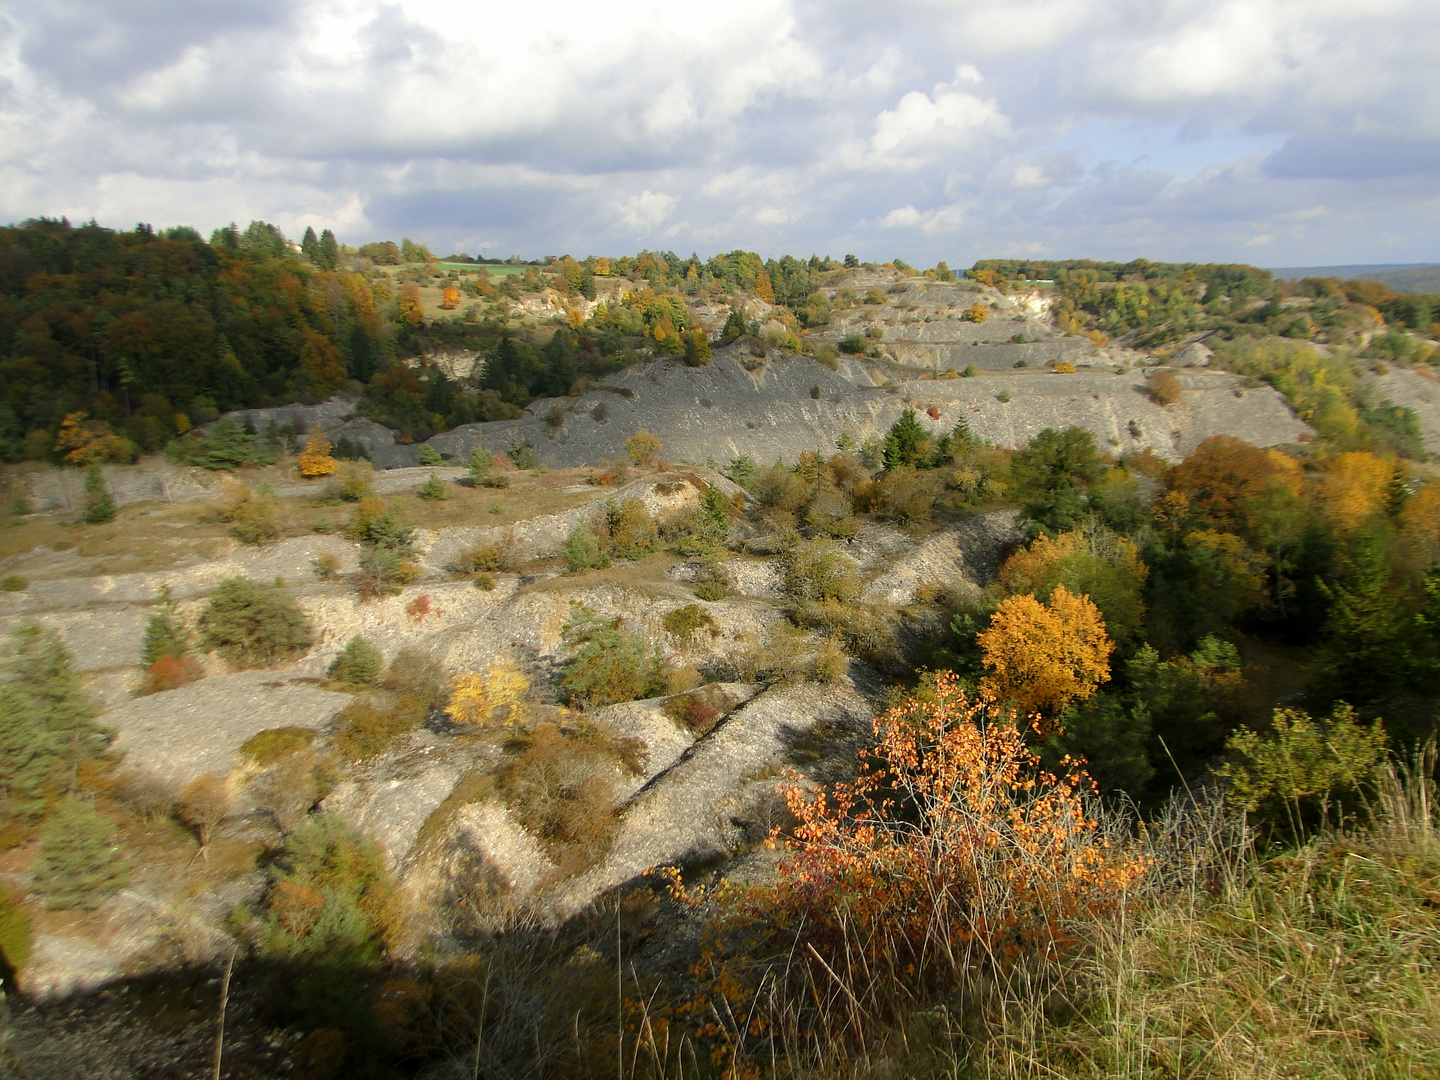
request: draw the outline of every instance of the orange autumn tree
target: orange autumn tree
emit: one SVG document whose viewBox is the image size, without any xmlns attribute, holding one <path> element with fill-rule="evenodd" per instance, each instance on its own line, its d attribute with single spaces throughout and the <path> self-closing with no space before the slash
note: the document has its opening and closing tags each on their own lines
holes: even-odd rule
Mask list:
<svg viewBox="0 0 1440 1080">
<path fill-rule="evenodd" d="M 1086 596 L 1077 596 L 1058 584 L 1045 604 L 1028 593 L 1009 597 L 998 606 L 987 629 L 977 636 L 988 673 L 981 685 L 1001 699 L 1013 701 L 1022 712 L 1054 717 L 1073 701 L 1088 699 L 1110 675 L 1109 659 L 1114 647 L 1097 606 Z"/>
<path fill-rule="evenodd" d="M 337 471 L 338 463 L 331 455 L 332 446 L 324 432 L 318 425 L 313 425 L 308 432 L 306 444 L 299 457 L 298 465 L 301 476 L 308 478 L 331 475 Z"/>
<path fill-rule="evenodd" d="M 453 286 L 446 286 L 442 292 L 442 300 L 440 306 L 442 310 L 453 310 L 458 307 L 460 296 L 459 290 Z"/>
<path fill-rule="evenodd" d="M 1068 758 L 1050 773 L 1028 746 L 1015 716 L 988 697 L 969 698 L 953 672 L 930 675 L 918 693 L 873 719 L 875 747 L 862 752 L 857 778 L 818 788 L 789 771 L 782 790 L 797 824 L 782 841 L 778 828 L 770 840 L 785 848 L 773 883 L 742 890 L 726 887 L 717 896 L 722 914 L 708 963 L 697 966 L 707 985 L 685 1010 L 692 1015 L 753 1016 L 759 1022 L 705 1024 L 698 1033 L 713 1059 L 740 1065 L 725 1075 L 744 1076 L 747 1053 L 768 1061 L 767 1031 L 779 1021 L 816 1049 L 849 1046 L 863 1053 L 870 1024 L 935 1002 L 1016 969 L 1061 958 L 1079 940 L 1081 926 L 1110 909 L 1148 870 L 1148 861 L 1103 837 L 1087 805 L 1095 784 Z M 696 901 L 670 869 L 672 895 Z"/>
</svg>

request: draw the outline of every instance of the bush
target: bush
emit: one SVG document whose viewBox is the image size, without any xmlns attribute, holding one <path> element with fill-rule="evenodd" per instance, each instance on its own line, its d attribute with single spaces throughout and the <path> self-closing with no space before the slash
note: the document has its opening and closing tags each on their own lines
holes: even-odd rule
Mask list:
<svg viewBox="0 0 1440 1080">
<path fill-rule="evenodd" d="M 162 586 L 157 597 L 162 609 L 148 621 L 142 645 L 141 662 L 147 666 L 166 656 L 178 658 L 187 655 L 193 646 L 193 635 L 180 614 L 167 586 Z"/>
<path fill-rule="evenodd" d="M 262 767 L 268 767 L 285 758 L 309 748 L 319 733 L 309 728 L 286 726 L 260 732 L 248 739 L 240 748 L 240 753 Z"/>
<path fill-rule="evenodd" d="M 522 470 L 533 470 L 540 465 L 534 448 L 528 441 L 517 444 L 512 444 L 508 452 L 508 456 L 515 467 Z"/>
<path fill-rule="evenodd" d="M 831 600 L 800 601 L 790 609 L 789 616 L 801 628 L 819 631 L 829 643 L 842 643 L 848 652 L 878 666 L 885 667 L 894 663 L 898 657 L 897 636 L 899 622 L 897 613 L 888 607 Z"/>
<path fill-rule="evenodd" d="M 232 489 L 227 499 L 220 509 L 221 520 L 232 523 L 232 533 L 243 543 L 253 545 L 268 543 L 280 536 L 281 525 L 278 505 L 273 495 L 266 493 L 258 494 L 245 485 L 235 485 Z"/>
<path fill-rule="evenodd" d="M 313 560 L 312 564 L 318 577 L 322 580 L 329 580 L 338 574 L 340 567 L 339 559 L 333 552 L 323 551 Z"/>
<path fill-rule="evenodd" d="M 16 592 L 23 591 L 28 588 L 29 582 L 24 577 L 14 574 L 10 574 L 0 577 L 0 591 L 9 592 Z"/>
<path fill-rule="evenodd" d="M 415 580 L 420 574 L 420 567 L 399 550 L 382 547 L 366 547 L 359 556 L 357 580 L 361 597 L 367 599 L 398 594 L 402 588 Z"/>
<path fill-rule="evenodd" d="M 424 444 L 419 449 L 419 456 L 418 461 L 421 466 L 439 466 L 443 464 L 444 460 L 441 454 L 432 446 L 428 444 Z"/>
<path fill-rule="evenodd" d="M 640 559 L 658 548 L 658 532 L 653 518 L 644 501 L 632 495 L 617 506 L 612 500 L 606 504 L 607 524 L 612 551 L 616 556 L 627 559 Z"/>
<path fill-rule="evenodd" d="M 493 591 L 496 585 L 495 577 L 491 574 L 486 572 L 481 572 L 475 576 L 473 583 L 474 586 L 484 591 Z"/>
<path fill-rule="evenodd" d="M 112 843 L 115 827 L 86 800 L 73 795 L 59 801 L 52 810 L 41 829 L 41 849 L 32 880 L 32 889 L 45 898 L 48 908 L 66 910 L 93 910 L 129 883 L 130 863 Z"/>
<path fill-rule="evenodd" d="M 698 583 L 694 591 L 697 598 L 708 602 L 724 600 L 728 595 L 728 585 L 723 581 L 711 580 Z"/>
<path fill-rule="evenodd" d="M 666 613 L 662 620 L 665 631 L 677 637 L 686 638 L 702 630 L 708 630 L 712 637 L 719 633 L 714 619 L 709 613 L 695 604 L 690 604 Z"/>
<path fill-rule="evenodd" d="M 231 664 L 238 667 L 261 667 L 281 662 L 309 649 L 313 639 L 308 619 L 281 585 L 262 585 L 243 577 L 234 577 L 221 582 L 198 620 L 204 646 L 217 651 Z"/>
<path fill-rule="evenodd" d="M 652 467 L 662 448 L 661 441 L 647 430 L 642 428 L 627 437 L 624 444 L 626 454 L 633 463 L 642 467 Z"/>
<path fill-rule="evenodd" d="M 508 659 L 493 664 L 485 673 L 476 672 L 460 676 L 452 681 L 449 700 L 444 710 L 453 723 L 477 725 L 486 724 L 498 711 L 513 730 L 519 730 L 524 719 L 525 701 L 530 689 L 529 679 Z"/>
<path fill-rule="evenodd" d="M 441 501 L 448 500 L 451 496 L 447 486 L 436 473 L 432 471 L 429 477 L 417 492 L 417 498 L 428 501 Z"/>
<path fill-rule="evenodd" d="M 307 434 L 305 446 L 298 459 L 298 467 L 301 477 L 308 478 L 331 475 L 337 471 L 338 463 L 331 453 L 331 444 L 323 429 L 314 424 Z"/>
<path fill-rule="evenodd" d="M 346 528 L 346 536 L 354 542 L 395 550 L 409 548 L 413 539 L 413 526 L 404 518 L 402 508 L 396 503 L 387 504 L 377 497 L 366 497 L 358 503 Z"/>
<path fill-rule="evenodd" d="M 664 690 L 664 670 L 658 649 L 648 647 L 642 637 L 621 631 L 619 620 L 603 620 L 582 604 L 571 602 L 571 619 L 562 627 L 561 642 L 568 653 L 562 683 L 572 701 L 584 708 L 598 708 L 611 704 L 655 696 Z"/>
<path fill-rule="evenodd" d="M 860 591 L 860 581 L 854 561 L 836 550 L 833 544 L 822 541 L 810 541 L 798 545 L 791 553 L 785 571 L 785 588 L 790 595 L 801 600 L 830 600 L 849 602 L 857 598 Z"/>
<path fill-rule="evenodd" d="M 564 548 L 564 557 L 568 568 L 572 573 L 589 569 L 604 569 L 611 565 L 610 559 L 589 524 L 582 521 L 576 524 L 567 538 Z"/>
<path fill-rule="evenodd" d="M 373 466 L 367 461 L 350 461 L 340 466 L 336 478 L 326 487 L 326 494 L 345 502 L 357 502 L 375 495 L 371 482 L 374 474 Z"/>
<path fill-rule="evenodd" d="M 176 689 L 189 684 L 203 677 L 203 666 L 192 656 L 176 656 L 167 654 L 159 657 L 147 668 L 146 675 L 139 692 L 143 695 L 152 694 Z"/>
<path fill-rule="evenodd" d="M 389 698 L 384 695 L 367 696 L 348 705 L 336 718 L 335 750 L 344 759 L 353 762 L 367 761 L 388 751 L 397 738 L 414 729 L 426 720 L 428 713 L 425 702 L 420 696 L 402 693 Z"/>
<path fill-rule="evenodd" d="M 330 667 L 329 677 L 336 681 L 354 685 L 372 684 L 378 680 L 383 668 L 383 658 L 378 649 L 359 635 L 352 637 Z"/>
<path fill-rule="evenodd" d="M 499 543 L 491 543 L 468 549 L 461 554 L 458 560 L 458 568 L 462 573 L 497 572 L 507 569 L 509 560 L 506 550 Z"/>
<path fill-rule="evenodd" d="M 7 887 L 0 885 L 0 958 L 15 972 L 22 971 L 28 959 L 33 941 L 29 923 L 29 914 L 21 898 L 10 891 Z"/>
<path fill-rule="evenodd" d="M 1155 402 L 1163 407 L 1167 407 L 1179 401 L 1183 393 L 1183 388 L 1177 377 L 1171 372 L 1167 370 L 1162 370 L 1157 372 L 1148 379 L 1146 385 L 1146 391 Z"/>
</svg>

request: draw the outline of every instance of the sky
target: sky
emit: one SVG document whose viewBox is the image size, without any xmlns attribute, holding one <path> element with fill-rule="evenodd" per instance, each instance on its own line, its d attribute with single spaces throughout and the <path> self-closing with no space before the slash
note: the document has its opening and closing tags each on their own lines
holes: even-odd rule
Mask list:
<svg viewBox="0 0 1440 1080">
<path fill-rule="evenodd" d="M 1247 262 L 1264 266 L 1440 262 L 1440 2 L 1429 0 L 727 0 L 723 3 L 418 0 L 8 0 L 0 9 L 0 221 L 56 215 L 118 227 L 270 220 L 290 235 L 331 226 L 343 243 L 412 237 L 440 253 L 616 255 L 646 249 L 842 255 L 969 267 L 977 258 L 1030 256 Z"/>
</svg>

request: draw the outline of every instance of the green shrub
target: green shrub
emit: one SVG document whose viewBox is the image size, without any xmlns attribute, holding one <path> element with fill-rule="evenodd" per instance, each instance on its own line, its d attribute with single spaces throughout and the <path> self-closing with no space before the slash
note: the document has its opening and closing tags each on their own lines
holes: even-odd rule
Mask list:
<svg viewBox="0 0 1440 1080">
<path fill-rule="evenodd" d="M 269 543 L 280 535 L 281 525 L 278 505 L 273 494 L 257 493 L 242 484 L 220 509 L 220 518 L 232 524 L 232 532 L 242 543 L 253 545 Z"/>
<path fill-rule="evenodd" d="M 495 577 L 490 573 L 486 572 L 482 572 L 475 575 L 473 582 L 474 586 L 484 591 L 493 591 L 496 585 Z"/>
<path fill-rule="evenodd" d="M 609 557 L 589 524 L 582 521 L 576 524 L 567 538 L 564 548 L 564 556 L 568 569 L 573 572 L 589 569 L 607 569 L 611 564 Z"/>
<path fill-rule="evenodd" d="M 308 650 L 313 640 L 309 621 L 282 585 L 262 585 L 243 577 L 234 577 L 220 583 L 200 617 L 199 626 L 205 648 L 215 650 L 236 667 L 257 667 L 275 664 Z"/>
<path fill-rule="evenodd" d="M 41 830 L 41 852 L 37 860 L 31 887 L 46 900 L 48 908 L 64 910 L 92 910 L 129 883 L 130 861 L 111 843 L 116 828 L 88 801 L 72 795 L 54 805 Z"/>
<path fill-rule="evenodd" d="M 662 620 L 665 630 L 676 637 L 687 637 L 701 630 L 709 630 L 713 636 L 718 633 L 715 621 L 711 615 L 696 604 L 690 604 L 666 613 Z"/>
<path fill-rule="evenodd" d="M 1379 720 L 1367 726 L 1361 724 L 1353 709 L 1342 701 L 1327 720 L 1316 720 L 1301 710 L 1275 709 L 1269 733 L 1261 734 L 1247 727 L 1234 733 L 1225 745 L 1234 759 L 1221 768 L 1218 776 L 1228 784 L 1227 802 L 1245 811 L 1264 830 L 1298 838 L 1306 828 L 1332 819 L 1331 810 L 1344 811 L 1348 801 L 1371 785 L 1386 752 L 1386 737 Z"/>
<path fill-rule="evenodd" d="M 532 470 L 540 465 L 534 447 L 527 441 L 518 444 L 512 444 L 508 452 L 508 457 L 517 469 L 526 470 Z"/>
<path fill-rule="evenodd" d="M 23 591 L 28 588 L 28 581 L 24 577 L 14 574 L 10 574 L 0 577 L 0 591 L 11 592 L 16 592 Z"/>
<path fill-rule="evenodd" d="M 697 598 L 710 602 L 722 600 L 728 596 L 728 587 L 725 582 L 716 580 L 698 582 L 694 592 Z"/>
<path fill-rule="evenodd" d="M 414 528 L 404 517 L 401 507 L 394 503 L 387 504 L 379 498 L 369 497 L 359 502 L 346 529 L 346 536 L 353 541 L 372 546 L 395 550 L 407 549 L 412 545 Z"/>
<path fill-rule="evenodd" d="M 261 766 L 267 767 L 283 759 L 308 748 L 318 736 L 317 732 L 309 728 L 286 726 L 260 732 L 248 739 L 240 748 L 240 753 Z"/>
<path fill-rule="evenodd" d="M 820 632 L 828 642 L 842 644 L 848 652 L 878 666 L 885 666 L 896 660 L 898 653 L 896 638 L 899 623 L 897 614 L 892 608 L 852 602 L 843 603 L 833 599 L 801 600 L 789 610 L 789 617 L 799 627 Z"/>
<path fill-rule="evenodd" d="M 406 648 L 399 652 L 389 666 L 381 682 L 383 687 L 396 693 L 415 697 L 427 714 L 442 707 L 449 698 L 450 680 L 444 668 L 433 655 L 415 648 Z"/>
<path fill-rule="evenodd" d="M 642 637 L 620 630 L 619 620 L 604 620 L 582 604 L 571 602 L 571 619 L 562 627 L 561 642 L 568 653 L 562 683 L 572 701 L 584 708 L 597 708 L 614 703 L 656 696 L 665 689 L 664 670 L 658 649 L 648 647 Z"/>
<path fill-rule="evenodd" d="M 469 470 L 471 483 L 474 487 L 489 486 L 487 482 L 493 463 L 493 454 L 482 446 L 477 446 L 473 450 L 466 463 Z"/>
<path fill-rule="evenodd" d="M 860 591 L 860 581 L 854 561 L 837 550 L 833 544 L 823 541 L 809 541 L 799 545 L 791 552 L 786 568 L 784 581 L 787 593 L 800 600 L 830 600 L 849 602 L 857 598 Z"/>
<path fill-rule="evenodd" d="M 419 449 L 419 456 L 418 461 L 421 466 L 439 466 L 443 464 L 444 460 L 441 454 L 432 446 L 428 444 L 424 444 Z"/>
<path fill-rule="evenodd" d="M 16 972 L 21 971 L 28 959 L 33 941 L 29 923 L 29 914 L 21 898 L 0 884 L 0 957 Z"/>
<path fill-rule="evenodd" d="M 103 474 L 98 464 L 91 464 L 87 470 L 84 486 L 85 496 L 83 518 L 85 524 L 103 524 L 112 521 L 116 515 L 116 508 L 105 484 Z"/>
<path fill-rule="evenodd" d="M 432 471 L 429 477 L 417 492 L 417 498 L 428 501 L 441 501 L 448 500 L 451 496 L 447 486 L 436 473 Z"/>
<path fill-rule="evenodd" d="M 401 550 L 377 546 L 366 546 L 359 555 L 357 581 L 362 598 L 367 599 L 398 594 L 403 587 L 419 576 L 419 567 Z"/>
<path fill-rule="evenodd" d="M 331 666 L 328 676 L 335 681 L 357 685 L 370 684 L 377 681 L 383 670 L 383 658 L 378 649 L 363 638 L 357 635 L 350 640 Z"/>
<path fill-rule="evenodd" d="M 142 665 L 148 668 L 163 656 L 171 656 L 178 659 L 187 655 L 193 647 L 193 635 L 178 611 L 178 607 L 171 597 L 168 586 L 161 586 L 158 599 L 162 609 L 148 621 L 142 645 Z"/>
</svg>

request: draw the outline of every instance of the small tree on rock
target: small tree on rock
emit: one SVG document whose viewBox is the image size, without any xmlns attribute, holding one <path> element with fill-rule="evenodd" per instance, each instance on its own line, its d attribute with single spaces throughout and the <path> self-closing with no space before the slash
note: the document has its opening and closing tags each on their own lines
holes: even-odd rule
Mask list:
<svg viewBox="0 0 1440 1080">
<path fill-rule="evenodd" d="M 206 648 L 217 650 L 233 666 L 247 668 L 272 665 L 307 650 L 313 641 L 309 620 L 282 585 L 262 585 L 243 577 L 236 577 L 220 582 L 198 622 Z"/>
<path fill-rule="evenodd" d="M 31 884 L 52 909 L 92 910 L 129 883 L 130 862 L 112 842 L 115 828 L 89 801 L 72 795 L 56 804 L 41 830 L 42 847 Z"/>
<path fill-rule="evenodd" d="M 338 468 L 338 463 L 331 453 L 332 445 L 320 425 L 313 425 L 309 431 L 305 447 L 299 457 L 298 465 L 301 476 L 307 478 L 332 475 Z"/>
</svg>

